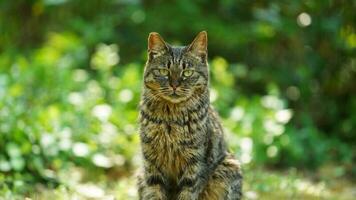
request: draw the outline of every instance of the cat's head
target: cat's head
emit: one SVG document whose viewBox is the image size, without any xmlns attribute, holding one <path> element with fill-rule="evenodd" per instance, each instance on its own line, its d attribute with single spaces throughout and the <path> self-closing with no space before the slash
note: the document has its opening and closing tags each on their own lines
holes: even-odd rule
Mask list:
<svg viewBox="0 0 356 200">
<path fill-rule="evenodd" d="M 149 34 L 148 41 L 148 59 L 145 67 L 144 80 L 145 87 L 152 92 L 152 94 L 156 96 L 172 103 L 179 103 L 187 100 L 193 97 L 195 94 L 203 92 L 207 90 L 209 78 L 207 58 L 207 33 L 202 30 L 196 37 L 190 45 L 180 47 L 176 46 L 172 46 L 165 42 L 159 34 L 154 32 Z"/>
</svg>

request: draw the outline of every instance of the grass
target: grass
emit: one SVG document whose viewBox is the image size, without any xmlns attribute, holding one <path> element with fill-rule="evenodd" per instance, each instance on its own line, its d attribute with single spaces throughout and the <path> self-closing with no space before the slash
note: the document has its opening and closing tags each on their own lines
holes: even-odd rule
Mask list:
<svg viewBox="0 0 356 200">
<path fill-rule="evenodd" d="M 311 200 L 315 199 L 346 200 L 351 200 L 356 198 L 356 187 L 353 183 L 342 178 L 325 178 L 318 180 L 313 180 L 311 175 L 299 172 L 295 169 L 291 169 L 283 172 L 279 171 L 274 171 L 263 169 L 245 169 L 244 176 L 244 199 L 252 200 L 259 199 L 294 199 Z M 113 199 L 120 200 L 133 200 L 138 199 L 135 183 L 134 172 L 130 172 L 127 174 L 120 173 L 107 176 L 103 175 L 99 175 L 93 178 L 94 173 L 82 171 L 82 169 L 74 168 L 66 173 L 68 182 L 54 189 L 49 189 L 39 185 L 36 188 L 37 192 L 26 196 L 28 200 L 41 200 L 49 199 L 53 200 L 82 199 L 98 199 L 109 200 Z M 23 197 L 16 197 L 19 199 L 23 199 Z"/>
</svg>

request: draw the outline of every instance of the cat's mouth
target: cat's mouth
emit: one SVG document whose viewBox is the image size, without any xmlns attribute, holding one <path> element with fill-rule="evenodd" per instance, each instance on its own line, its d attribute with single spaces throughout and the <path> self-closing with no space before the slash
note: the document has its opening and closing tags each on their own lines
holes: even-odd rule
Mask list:
<svg viewBox="0 0 356 200">
<path fill-rule="evenodd" d="M 178 89 L 176 90 L 173 89 L 169 90 L 165 90 L 160 92 L 159 96 L 165 100 L 170 102 L 173 103 L 180 103 L 187 100 L 188 99 L 190 95 L 186 92 L 181 90 L 182 89 Z"/>
<path fill-rule="evenodd" d="M 179 103 L 185 100 L 186 100 L 185 96 L 181 94 L 178 94 L 177 91 L 173 91 L 169 94 L 162 95 L 162 97 L 170 102 L 175 103 Z"/>
<path fill-rule="evenodd" d="M 174 92 L 170 95 L 169 94 L 170 97 L 175 98 L 179 98 L 181 96 L 179 95 Z"/>
</svg>

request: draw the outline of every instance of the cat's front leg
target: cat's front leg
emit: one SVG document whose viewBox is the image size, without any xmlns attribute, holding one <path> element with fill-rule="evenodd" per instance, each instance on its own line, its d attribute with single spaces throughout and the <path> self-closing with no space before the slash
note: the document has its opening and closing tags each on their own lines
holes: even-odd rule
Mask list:
<svg viewBox="0 0 356 200">
<path fill-rule="evenodd" d="M 195 192 L 193 188 L 189 188 L 188 187 L 181 189 L 181 190 L 178 196 L 178 200 L 197 200 L 199 196 L 199 195 L 196 191 Z"/>
<path fill-rule="evenodd" d="M 140 195 L 139 193 L 140 200 L 167 200 L 167 198 L 164 192 L 164 188 L 162 186 L 158 185 L 150 185 L 152 186 L 145 185 L 147 186 L 142 189 L 142 193 Z"/>
<path fill-rule="evenodd" d="M 202 188 L 204 181 L 203 174 L 202 176 L 203 167 L 202 169 L 203 164 L 199 162 L 193 165 L 188 166 L 185 170 L 178 183 L 178 186 L 180 189 L 178 196 L 178 200 L 197 200 L 199 196 L 199 195 L 203 188 Z"/>
<path fill-rule="evenodd" d="M 164 177 L 154 166 L 150 165 L 149 165 L 145 167 L 145 171 L 144 178 L 142 185 L 139 189 L 140 195 L 139 193 L 140 200 L 167 200 L 167 196 L 165 186 L 166 182 Z"/>
</svg>

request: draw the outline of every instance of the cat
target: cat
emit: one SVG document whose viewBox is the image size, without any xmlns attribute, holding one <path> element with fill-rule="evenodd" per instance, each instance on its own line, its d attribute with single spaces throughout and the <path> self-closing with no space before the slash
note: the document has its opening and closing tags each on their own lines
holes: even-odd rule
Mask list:
<svg viewBox="0 0 356 200">
<path fill-rule="evenodd" d="M 207 32 L 201 31 L 190 45 L 181 47 L 171 45 L 165 42 L 159 34 L 154 32 L 149 34 L 148 41 L 148 58 L 145 66 L 143 78 L 143 89 L 139 109 L 140 136 L 143 159 L 143 172 L 138 178 L 138 188 L 139 198 L 143 200 L 220 200 L 224 199 L 231 200 L 241 199 L 242 193 L 242 175 L 239 162 L 228 152 L 223 136 L 223 130 L 218 115 L 209 104 L 209 72 L 207 58 Z"/>
</svg>

